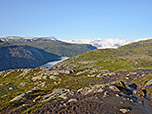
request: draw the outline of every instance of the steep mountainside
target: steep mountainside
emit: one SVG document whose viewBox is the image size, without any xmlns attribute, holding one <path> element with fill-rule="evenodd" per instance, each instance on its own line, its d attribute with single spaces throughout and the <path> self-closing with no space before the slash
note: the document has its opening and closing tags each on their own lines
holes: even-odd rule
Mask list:
<svg viewBox="0 0 152 114">
<path fill-rule="evenodd" d="M 33 68 L 43 64 L 49 61 L 51 61 L 59 59 L 59 55 L 58 57 L 57 55 L 46 52 L 44 50 L 40 49 L 27 46 L 6 46 L 2 45 L 4 46 L 0 46 L 0 70 L 12 69 L 23 68 Z"/>
<path fill-rule="evenodd" d="M 3 41 L 11 44 L 18 45 L 25 45 L 34 47 L 42 49 L 48 52 L 56 54 L 60 56 L 65 56 L 70 57 L 78 55 L 87 51 L 89 51 L 97 48 L 93 46 L 88 44 L 73 44 L 67 43 L 57 40 L 54 38 L 43 37 L 39 38 L 31 38 L 15 37 L 7 37 L 5 38 L 1 38 Z"/>
</svg>

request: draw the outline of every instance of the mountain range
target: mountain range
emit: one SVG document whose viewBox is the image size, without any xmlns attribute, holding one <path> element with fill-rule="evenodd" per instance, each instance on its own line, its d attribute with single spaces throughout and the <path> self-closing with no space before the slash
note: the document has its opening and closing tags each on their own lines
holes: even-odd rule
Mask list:
<svg viewBox="0 0 152 114">
<path fill-rule="evenodd" d="M 90 50 L 96 49 L 97 48 L 93 46 L 88 44 L 73 44 L 67 43 L 60 41 L 53 37 L 25 37 L 9 36 L 11 37 L 0 38 L 0 70 L 14 69 L 23 68 L 34 68 L 49 62 L 57 60 L 62 56 L 66 56 L 70 57 L 75 56 Z"/>
<path fill-rule="evenodd" d="M 73 44 L 64 42 L 56 39 L 57 38 L 51 37 L 25 37 L 9 36 L 11 37 L 0 38 L 3 42 L 8 43 L 14 45 L 30 46 L 33 47 L 45 50 L 47 52 L 55 54 L 59 56 L 63 56 L 70 57 L 78 55 L 87 51 L 89 51 L 97 48 L 89 44 Z"/>
</svg>

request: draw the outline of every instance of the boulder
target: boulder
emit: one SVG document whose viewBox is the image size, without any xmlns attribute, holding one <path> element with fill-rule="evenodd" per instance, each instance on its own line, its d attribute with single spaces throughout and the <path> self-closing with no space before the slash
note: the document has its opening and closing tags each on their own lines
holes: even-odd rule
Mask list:
<svg viewBox="0 0 152 114">
<path fill-rule="evenodd" d="M 120 110 L 119 108 L 120 112 L 122 112 L 124 114 L 130 112 L 130 109 L 121 108 Z"/>
<path fill-rule="evenodd" d="M 60 98 L 66 99 L 67 98 L 66 95 L 69 94 L 74 94 L 75 91 L 73 90 L 68 89 L 64 88 L 59 88 L 54 90 L 53 89 L 52 93 L 45 95 L 41 97 L 41 101 L 39 102 L 44 102 L 49 100 L 57 98 L 57 97 Z"/>
</svg>

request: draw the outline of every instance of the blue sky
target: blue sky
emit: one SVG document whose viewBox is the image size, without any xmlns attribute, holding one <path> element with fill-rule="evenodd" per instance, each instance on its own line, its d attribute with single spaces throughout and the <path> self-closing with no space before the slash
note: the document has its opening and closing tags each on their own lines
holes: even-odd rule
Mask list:
<svg viewBox="0 0 152 114">
<path fill-rule="evenodd" d="M 152 0 L 0 0 L 0 37 L 9 36 L 22 36 L 26 37 L 41 36 L 54 36 L 59 39 L 65 40 L 74 39 L 109 38 L 124 38 L 128 39 L 147 38 L 152 37 Z"/>
</svg>

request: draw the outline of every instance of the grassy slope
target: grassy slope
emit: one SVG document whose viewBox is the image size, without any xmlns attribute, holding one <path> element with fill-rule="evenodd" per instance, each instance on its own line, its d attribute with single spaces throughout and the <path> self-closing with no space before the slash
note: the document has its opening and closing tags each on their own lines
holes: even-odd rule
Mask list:
<svg viewBox="0 0 152 114">
<path fill-rule="evenodd" d="M 20 94 L 28 91 L 33 89 L 34 87 L 38 85 L 37 82 L 40 84 L 41 83 L 45 82 L 45 86 L 39 86 L 39 88 L 40 92 L 38 92 L 35 94 L 31 95 L 31 99 L 33 99 L 37 96 L 49 93 L 54 89 L 57 88 L 62 88 L 77 89 L 88 86 L 91 84 L 95 84 L 94 83 L 95 80 L 99 80 L 100 79 L 96 77 L 92 78 L 89 78 L 85 76 L 77 76 L 71 77 L 73 76 L 58 75 L 55 80 L 53 79 L 48 78 L 46 79 L 42 79 L 35 81 L 32 80 L 32 77 L 36 76 L 42 70 L 39 68 L 35 69 L 31 69 L 29 73 L 24 76 L 20 75 L 23 73 L 22 70 L 15 70 L 9 74 L 10 75 L 4 76 L 10 71 L 7 71 L 1 75 L 0 76 L 0 112 L 3 108 L 10 107 L 11 107 L 10 100 L 16 96 Z M 21 104 L 25 104 L 27 103 L 27 99 L 26 98 L 21 101 L 17 102 L 18 103 L 14 105 L 20 104 L 18 105 L 21 106 L 23 105 Z M 30 101 L 30 107 L 37 105 Z M 28 82 L 23 86 L 19 85 L 23 82 Z M 14 88 L 12 89 L 14 90 L 9 90 L 10 87 Z M 55 84 L 55 82 L 57 83 L 59 84 Z M 17 107 L 19 107 L 18 106 L 14 106 Z M 61 83 L 58 83 L 59 82 Z"/>
<path fill-rule="evenodd" d="M 100 69 L 119 70 L 125 69 L 128 70 L 140 68 L 152 68 L 152 40 L 145 40 L 147 41 L 142 41 L 123 46 L 117 49 L 99 49 L 87 52 L 67 60 L 66 62 L 69 63 L 66 65 L 70 67 L 74 67 L 79 70 L 80 70 L 88 68 L 98 67 Z"/>
</svg>

